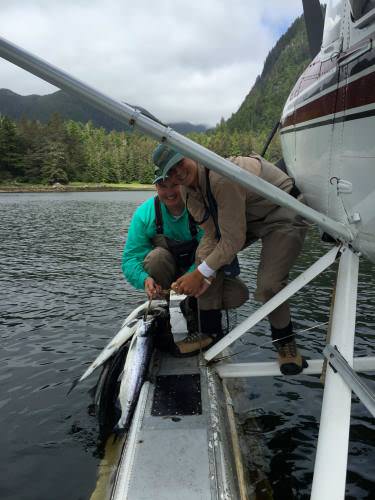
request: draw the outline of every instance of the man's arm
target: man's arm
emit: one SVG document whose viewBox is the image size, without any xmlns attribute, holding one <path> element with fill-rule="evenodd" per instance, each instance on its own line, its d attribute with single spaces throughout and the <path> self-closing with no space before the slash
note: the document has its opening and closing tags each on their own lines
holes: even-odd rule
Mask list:
<svg viewBox="0 0 375 500">
<path fill-rule="evenodd" d="M 172 289 L 179 293 L 184 293 L 189 295 L 200 296 L 210 285 L 210 280 L 213 279 L 215 272 L 224 265 L 230 263 L 238 252 L 241 250 L 246 240 L 246 190 L 227 179 L 220 177 L 212 186 L 212 191 L 217 203 L 218 209 L 218 220 L 221 236 L 220 242 L 216 240 L 211 217 L 204 225 L 205 232 L 197 250 L 199 257 L 204 259 L 195 271 L 186 274 L 180 278 L 172 285 Z"/>
<path fill-rule="evenodd" d="M 200 255 L 205 260 L 198 268 L 204 275 L 208 277 L 224 265 L 229 264 L 243 247 L 246 240 L 246 189 L 221 176 L 212 186 L 213 195 L 217 203 L 218 211 L 218 223 L 221 235 L 220 240 L 216 242 L 210 241 L 205 241 L 205 236 L 202 240 Z M 204 256 L 204 252 L 205 246 L 211 250 Z M 212 231 L 208 237 L 212 239 Z"/>
<path fill-rule="evenodd" d="M 149 277 L 148 273 L 144 270 L 143 263 L 145 257 L 153 248 L 152 243 L 147 234 L 146 229 L 146 225 L 137 209 L 131 221 L 126 242 L 123 253 L 122 262 L 122 268 L 124 276 L 131 285 L 138 289 L 144 289 L 145 285 L 145 280 Z"/>
</svg>

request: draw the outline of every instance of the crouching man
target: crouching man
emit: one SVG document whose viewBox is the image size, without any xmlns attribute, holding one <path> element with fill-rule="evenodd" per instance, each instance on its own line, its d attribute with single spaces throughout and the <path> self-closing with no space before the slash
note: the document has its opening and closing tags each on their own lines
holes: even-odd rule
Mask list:
<svg viewBox="0 0 375 500">
<path fill-rule="evenodd" d="M 157 195 L 141 204 L 134 213 L 130 225 L 126 242 L 123 253 L 122 268 L 125 277 L 130 284 L 138 289 L 144 289 L 149 299 L 166 297 L 173 281 L 185 273 L 194 269 L 195 253 L 203 232 L 195 222 L 187 210 L 180 194 L 180 186 L 161 176 L 157 168 L 154 181 Z M 196 312 L 197 308 L 195 297 L 190 297 L 181 303 L 181 308 L 187 320 L 189 339 L 194 338 L 198 330 Z M 189 349 L 184 349 L 184 345 L 174 344 L 172 335 L 167 331 L 163 339 L 160 339 L 160 347 L 168 350 L 177 355 L 191 354 Z"/>
<path fill-rule="evenodd" d="M 220 307 L 226 270 L 234 275 L 238 272 L 236 254 L 241 250 L 257 240 L 261 239 L 262 247 L 257 277 L 256 299 L 265 303 L 286 286 L 289 272 L 302 248 L 307 226 L 295 212 L 281 207 L 250 190 L 205 167 L 192 159 L 183 157 L 174 149 L 162 144 L 157 147 L 159 161 L 154 161 L 162 171 L 162 175 L 173 183 L 181 185 L 181 193 L 188 209 L 196 221 L 205 232 L 197 250 L 198 268 L 177 279 L 173 286 L 177 292 L 199 297 L 200 308 L 208 314 L 215 315 Z M 284 302 L 269 315 L 272 337 L 275 342 L 281 372 L 285 374 L 295 374 L 301 372 L 306 364 L 296 346 L 288 303 Z M 256 175 L 293 196 L 299 195 L 292 178 L 258 155 L 247 157 L 233 157 L 228 159 L 243 169 Z M 169 155 L 176 154 L 167 164 L 161 160 L 161 151 L 169 151 Z M 211 343 L 215 340 L 211 332 L 207 330 L 207 336 L 211 338 Z"/>
</svg>

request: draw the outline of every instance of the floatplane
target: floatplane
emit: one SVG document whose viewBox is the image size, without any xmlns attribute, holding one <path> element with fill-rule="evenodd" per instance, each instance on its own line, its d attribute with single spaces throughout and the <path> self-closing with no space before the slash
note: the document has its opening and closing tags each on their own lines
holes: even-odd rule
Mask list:
<svg viewBox="0 0 375 500">
<path fill-rule="evenodd" d="M 359 258 L 364 257 L 375 263 L 375 143 L 373 134 L 375 111 L 375 0 L 328 0 L 324 18 L 318 0 L 305 0 L 303 3 L 312 61 L 298 80 L 287 101 L 279 125 L 285 168 L 295 179 L 306 200 L 304 204 L 169 128 L 141 109 L 118 102 L 4 39 L 0 39 L 0 56 L 52 84 L 83 99 L 103 111 L 159 141 L 167 142 L 184 154 L 280 205 L 291 209 L 319 227 L 323 238 L 333 243 L 331 250 L 201 356 L 187 360 L 174 360 L 167 356 L 156 355 L 151 363 L 149 380 L 142 385 L 126 441 L 123 446 L 115 482 L 111 493 L 113 499 L 173 498 L 249 498 L 235 427 L 232 405 L 226 383 L 230 378 L 280 375 L 276 362 L 258 363 L 212 363 L 219 354 L 271 312 L 339 259 L 335 296 L 332 305 L 330 335 L 322 359 L 310 360 L 304 375 L 321 373 L 324 359 L 328 360 L 311 496 L 313 500 L 344 499 L 346 475 L 352 390 L 371 413 L 375 416 L 375 397 L 357 373 L 375 370 L 375 357 L 353 358 Z M 91 368 L 95 368 L 111 358 L 123 343 L 135 334 L 134 319 L 139 320 L 146 311 L 152 315 L 151 308 L 145 304 L 125 321 L 122 329 Z M 176 335 L 182 334 L 178 330 L 178 297 L 171 300 L 172 321 Z M 153 310 L 162 309 L 162 304 L 153 304 Z"/>
</svg>

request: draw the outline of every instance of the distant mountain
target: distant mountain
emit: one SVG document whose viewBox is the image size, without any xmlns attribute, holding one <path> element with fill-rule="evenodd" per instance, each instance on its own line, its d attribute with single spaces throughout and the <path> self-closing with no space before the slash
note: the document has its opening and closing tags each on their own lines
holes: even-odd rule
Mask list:
<svg viewBox="0 0 375 500">
<path fill-rule="evenodd" d="M 69 119 L 85 123 L 91 120 L 95 126 L 104 128 L 108 131 L 113 130 L 125 130 L 124 125 L 118 120 L 112 118 L 102 112 L 71 95 L 60 90 L 51 94 L 41 96 L 35 95 L 22 96 L 7 89 L 0 89 L 0 114 L 6 115 L 13 119 L 18 120 L 22 117 L 39 121 L 43 123 L 47 122 L 53 113 L 58 113 L 65 119 Z M 184 134 L 191 132 L 204 132 L 208 128 L 204 125 L 196 125 L 186 122 L 168 124 L 178 132 Z"/>
<path fill-rule="evenodd" d="M 170 123 L 169 126 L 178 132 L 182 134 L 186 134 L 192 132 L 202 133 L 208 130 L 207 126 L 203 124 L 194 125 L 189 122 L 179 122 L 177 123 Z"/>
<path fill-rule="evenodd" d="M 258 78 L 238 110 L 224 123 L 230 131 L 250 131 L 256 134 L 270 132 L 280 117 L 283 107 L 288 96 L 299 76 L 311 61 L 308 46 L 307 35 L 303 15 L 295 21 L 284 35 L 283 34 L 274 47 L 269 53 L 265 61 L 262 73 Z"/>
</svg>

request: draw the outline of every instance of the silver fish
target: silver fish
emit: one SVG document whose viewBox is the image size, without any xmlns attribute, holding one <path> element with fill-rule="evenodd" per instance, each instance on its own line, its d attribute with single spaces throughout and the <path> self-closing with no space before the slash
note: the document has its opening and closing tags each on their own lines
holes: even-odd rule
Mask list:
<svg viewBox="0 0 375 500">
<path fill-rule="evenodd" d="M 76 386 L 76 385 L 84 380 L 94 372 L 98 367 L 103 366 L 106 361 L 114 354 L 132 337 L 136 330 L 139 317 L 144 314 L 145 311 L 153 312 L 155 309 L 159 310 L 164 301 L 154 300 L 151 305 L 149 301 L 148 301 L 136 308 L 124 321 L 120 330 L 102 351 L 96 359 L 91 364 L 80 378 L 73 381 L 72 385 L 69 390 L 68 395 Z"/>
<path fill-rule="evenodd" d="M 121 416 L 114 430 L 117 433 L 128 432 L 131 423 L 131 419 L 144 381 L 147 374 L 153 348 L 153 319 L 139 319 L 137 329 L 132 339 L 129 349 L 124 368 L 120 385 L 119 400 L 121 411 Z"/>
</svg>

